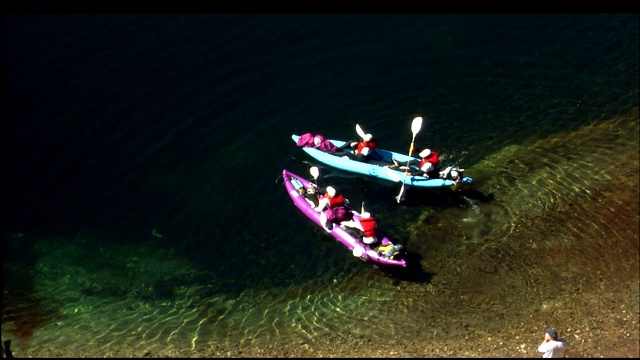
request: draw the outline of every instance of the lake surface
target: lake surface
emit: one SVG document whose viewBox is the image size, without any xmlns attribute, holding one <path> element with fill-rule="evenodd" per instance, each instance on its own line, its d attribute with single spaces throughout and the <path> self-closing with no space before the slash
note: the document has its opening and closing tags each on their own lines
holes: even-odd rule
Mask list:
<svg viewBox="0 0 640 360">
<path fill-rule="evenodd" d="M 63 354 L 134 354 L 179 354 L 198 357 L 211 349 L 323 341 L 347 333 L 379 338 L 405 338 L 460 322 L 461 312 L 443 312 L 441 323 L 424 321 L 434 313 L 434 301 L 464 297 L 471 303 L 492 303 L 491 296 L 515 307 L 542 297 L 553 303 L 577 290 L 564 287 L 550 299 L 534 291 L 537 276 L 524 276 L 522 271 L 546 266 L 560 245 L 569 274 L 594 273 L 617 267 L 625 275 L 607 286 L 637 285 L 638 245 L 638 103 L 639 23 L 637 14 L 520 15 L 352 14 L 188 15 L 4 15 L 3 24 L 4 103 L 3 108 L 3 339 L 11 339 L 16 357 L 50 355 L 53 347 Z M 409 191 L 406 203 L 394 201 L 400 186 L 321 167 L 320 183 L 335 185 L 355 204 L 366 203 L 384 231 L 400 241 L 415 256 L 411 274 L 390 273 L 358 260 L 297 211 L 283 188 L 282 168 L 304 175 L 314 163 L 289 137 L 309 131 L 338 139 L 356 138 L 355 124 L 376 135 L 382 148 L 406 153 L 412 139 L 411 120 L 418 115 L 425 119 L 415 145 L 439 151 L 446 164 L 458 164 L 474 180 L 471 192 Z M 504 276 L 465 283 L 453 264 Z M 494 314 L 492 307 L 482 308 L 467 320 L 482 335 L 486 321 L 480 314 Z M 627 299 L 637 314 L 637 288 Z M 572 310 L 581 314 L 594 305 L 587 303 Z M 614 192 L 615 187 L 630 187 L 632 191 Z M 541 256 L 518 253 L 525 248 Z M 571 284 L 584 278 L 568 276 Z"/>
</svg>

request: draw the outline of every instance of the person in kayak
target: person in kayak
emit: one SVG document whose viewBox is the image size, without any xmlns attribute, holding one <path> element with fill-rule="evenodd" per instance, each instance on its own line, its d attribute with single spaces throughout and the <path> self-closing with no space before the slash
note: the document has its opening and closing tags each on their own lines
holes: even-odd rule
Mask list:
<svg viewBox="0 0 640 360">
<path fill-rule="evenodd" d="M 347 141 L 344 145 L 340 146 L 334 154 L 338 156 L 346 156 L 353 160 L 361 161 L 366 162 L 372 158 L 375 154 L 374 150 L 377 146 L 377 141 L 373 135 L 367 132 L 361 140 L 351 140 Z M 354 149 L 352 151 L 343 151 L 348 148 Z"/>
<path fill-rule="evenodd" d="M 309 205 L 315 208 L 319 204 L 318 193 L 319 191 L 323 191 L 314 183 L 310 182 L 308 187 L 306 189 L 303 185 L 298 179 L 292 178 L 291 182 L 300 195 L 304 196 L 307 201 Z"/>
<path fill-rule="evenodd" d="M 316 134 L 308 132 L 301 135 L 297 142 L 297 146 L 302 147 L 311 147 L 319 150 L 325 152 L 329 152 L 333 153 L 338 149 L 331 141 L 324 136 L 320 134 Z"/>
<path fill-rule="evenodd" d="M 321 213 L 320 219 L 322 225 L 326 231 L 331 231 L 333 228 L 333 224 L 338 224 L 344 221 L 352 220 L 353 216 L 352 212 L 346 207 L 348 200 L 346 199 L 331 186 L 327 186 L 325 190 L 326 191 L 324 195 L 320 200 L 318 206 L 314 208 L 314 210 Z"/>
<path fill-rule="evenodd" d="M 360 215 L 359 221 L 352 220 L 346 221 L 341 222 L 341 226 L 354 237 L 359 238 L 367 245 L 372 245 L 378 241 L 376 234 L 377 230 L 377 224 L 374 217 L 373 218 L 369 212 L 364 211 Z M 353 229 L 355 232 L 350 231 Z"/>
<path fill-rule="evenodd" d="M 438 172 L 439 166 L 439 156 L 438 152 L 427 149 L 423 149 L 419 154 L 421 160 L 410 160 L 407 165 L 406 170 L 414 176 L 419 175 L 432 178 L 436 178 L 440 176 Z M 393 158 L 394 165 L 390 168 L 400 168 L 401 164 L 400 164 Z M 416 169 L 411 167 L 412 165 L 418 168 Z"/>
<path fill-rule="evenodd" d="M 395 256 L 399 256 L 400 252 L 400 250 L 404 247 L 400 244 L 395 244 L 395 245 L 390 242 L 387 242 L 378 247 L 377 252 L 381 255 L 386 259 L 394 259 Z"/>
<path fill-rule="evenodd" d="M 439 172 L 439 177 L 444 179 L 453 180 L 456 185 L 460 183 L 464 176 L 463 173 L 464 169 L 461 169 L 456 166 L 449 166 L 443 170 Z"/>
</svg>

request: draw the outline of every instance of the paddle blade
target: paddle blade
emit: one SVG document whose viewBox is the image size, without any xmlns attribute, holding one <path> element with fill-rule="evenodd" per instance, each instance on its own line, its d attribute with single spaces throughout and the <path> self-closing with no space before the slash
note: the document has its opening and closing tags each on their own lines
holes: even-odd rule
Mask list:
<svg viewBox="0 0 640 360">
<path fill-rule="evenodd" d="M 314 166 L 310 168 L 310 174 L 314 177 L 312 178 L 317 179 L 319 175 L 319 168 Z"/>
<path fill-rule="evenodd" d="M 359 136 L 364 139 L 366 135 L 366 134 L 360 126 L 359 124 L 356 124 L 355 129 L 356 127 L 356 131 Z"/>
<path fill-rule="evenodd" d="M 413 119 L 411 127 L 412 132 L 414 136 L 419 132 L 422 126 L 423 117 L 417 117 Z"/>
<path fill-rule="evenodd" d="M 403 196 L 405 184 L 403 183 L 401 188 L 399 194 L 395 197 L 397 201 L 397 203 L 400 203 L 402 199 L 402 194 Z"/>
<path fill-rule="evenodd" d="M 397 172 L 387 167 L 384 169 L 386 169 L 390 179 L 396 182 L 400 182 L 401 180 L 400 176 L 397 173 Z"/>
</svg>

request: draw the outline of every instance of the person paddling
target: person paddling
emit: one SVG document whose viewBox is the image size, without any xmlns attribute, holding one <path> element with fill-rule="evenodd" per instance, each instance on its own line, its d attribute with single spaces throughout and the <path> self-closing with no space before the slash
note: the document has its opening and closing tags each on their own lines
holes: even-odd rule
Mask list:
<svg viewBox="0 0 640 360">
<path fill-rule="evenodd" d="M 439 168 L 439 153 L 435 151 L 431 151 L 430 149 L 423 149 L 419 154 L 421 160 L 412 160 L 408 161 L 407 166 L 407 171 L 410 171 L 412 175 L 421 175 L 427 177 L 439 177 L 437 171 Z M 394 167 L 400 167 L 400 164 L 394 159 L 392 159 L 394 163 Z M 417 167 L 417 170 L 409 166 L 413 165 Z"/>
<path fill-rule="evenodd" d="M 314 208 L 314 210 L 321 213 L 320 219 L 323 227 L 327 231 L 331 231 L 333 228 L 333 224 L 338 224 L 343 221 L 347 221 L 352 220 L 353 216 L 352 212 L 346 207 L 348 200 L 346 199 L 331 186 L 326 186 L 326 192 L 319 202 L 318 206 Z"/>
<path fill-rule="evenodd" d="M 374 153 L 374 150 L 377 146 L 377 141 L 373 134 L 364 132 L 360 126 L 356 123 L 356 131 L 361 138 L 360 140 L 350 140 L 338 148 L 338 150 L 333 154 L 340 156 L 346 156 L 354 160 L 367 162 L 366 161 L 370 160 Z M 343 151 L 348 148 L 352 148 L 352 151 Z"/>
<path fill-rule="evenodd" d="M 377 233 L 377 224 L 375 218 L 371 216 L 370 212 L 363 211 L 360 215 L 359 221 L 352 220 L 340 222 L 342 226 L 352 228 L 358 230 L 357 234 L 353 237 L 362 238 L 363 243 L 370 245 L 375 243 L 378 241 L 376 233 Z M 349 232 L 349 229 L 344 229 Z"/>
</svg>

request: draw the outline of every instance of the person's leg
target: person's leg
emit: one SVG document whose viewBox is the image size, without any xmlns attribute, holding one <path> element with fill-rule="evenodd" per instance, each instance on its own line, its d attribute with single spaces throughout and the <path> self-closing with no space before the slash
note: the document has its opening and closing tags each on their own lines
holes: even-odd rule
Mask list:
<svg viewBox="0 0 640 360">
<path fill-rule="evenodd" d="M 320 220 L 322 227 L 326 230 L 324 231 L 330 232 L 333 228 L 333 224 L 330 218 L 334 216 L 332 212 L 329 208 L 328 210 L 323 211 L 320 216 Z"/>
<path fill-rule="evenodd" d="M 337 156 L 342 157 L 346 156 L 352 159 L 356 156 L 351 152 L 349 151 L 338 151 L 333 153 L 333 155 Z"/>
<path fill-rule="evenodd" d="M 349 234 L 356 239 L 360 240 L 361 238 L 361 231 L 355 228 L 347 226 L 344 226 L 343 229 Z"/>
<path fill-rule="evenodd" d="M 339 147 L 338 146 L 338 151 L 352 148 L 354 148 L 350 145 L 355 142 L 357 143 L 357 141 L 355 140 L 348 140 L 347 142 Z"/>
<path fill-rule="evenodd" d="M 332 209 L 330 208 L 326 210 L 325 209 L 324 213 L 326 217 L 325 227 L 330 230 L 333 229 L 334 224 L 339 224 L 341 220 L 338 216 L 340 214 L 336 214 L 336 209 Z"/>
<path fill-rule="evenodd" d="M 309 193 L 305 191 L 303 195 L 307 200 L 311 201 L 314 205 L 314 207 L 317 207 L 319 205 L 319 201 L 317 196 L 314 194 Z"/>
</svg>

